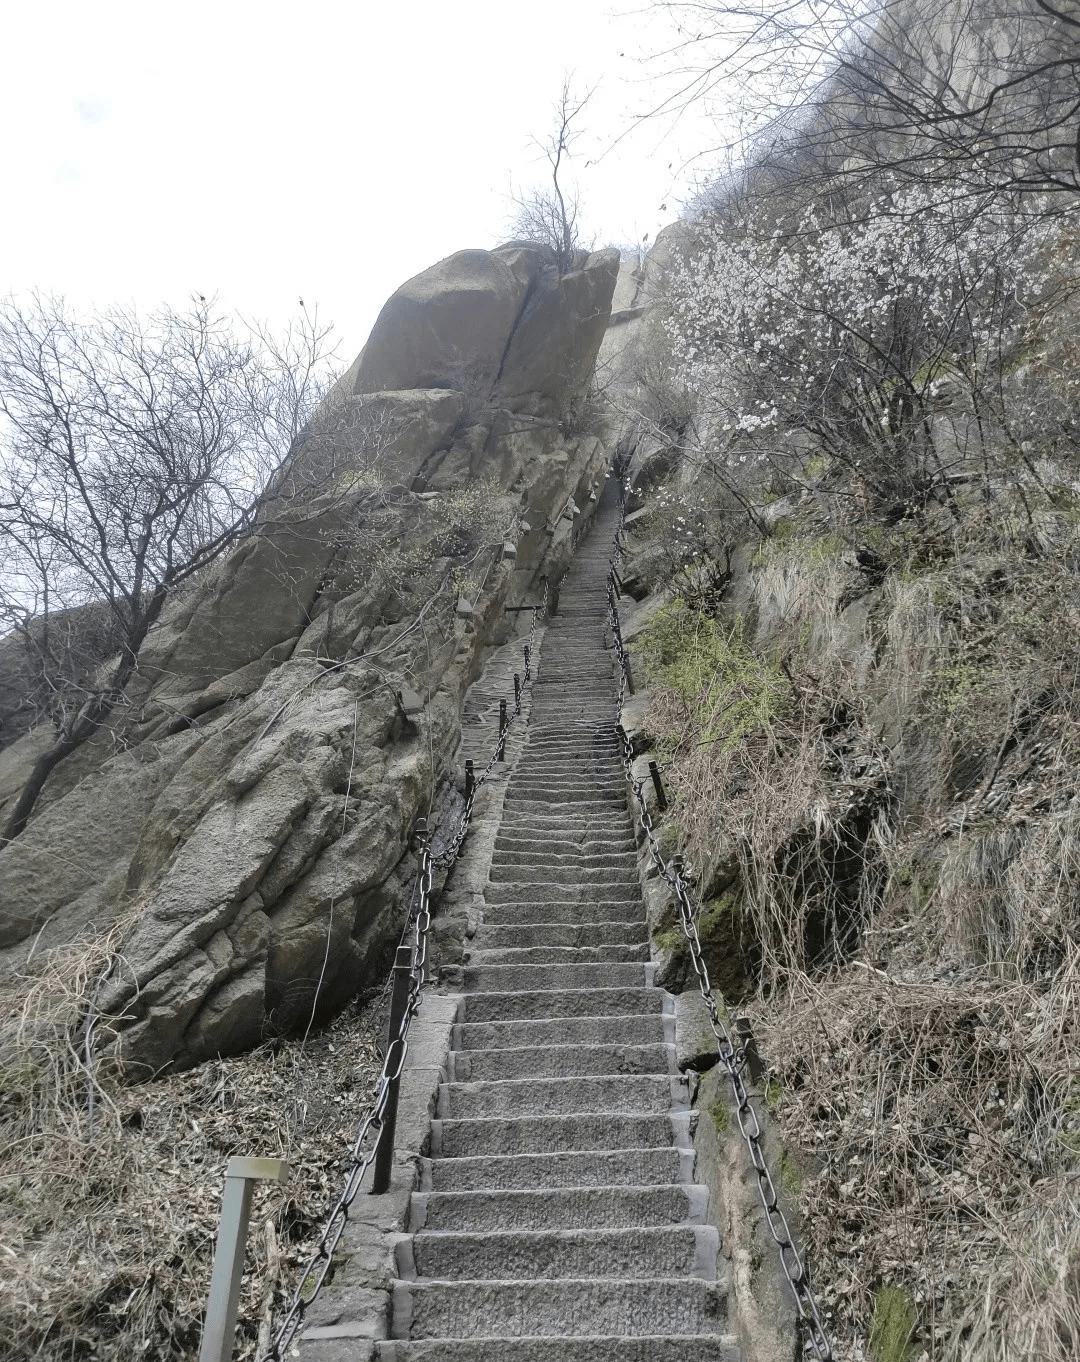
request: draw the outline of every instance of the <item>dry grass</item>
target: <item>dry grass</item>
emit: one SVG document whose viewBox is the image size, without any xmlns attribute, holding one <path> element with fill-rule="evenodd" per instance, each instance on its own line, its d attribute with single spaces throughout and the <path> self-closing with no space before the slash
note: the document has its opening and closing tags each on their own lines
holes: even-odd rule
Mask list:
<svg viewBox="0 0 1080 1362">
<path fill-rule="evenodd" d="M 296 1285 L 297 1267 L 336 1189 L 337 1161 L 350 1145 L 355 1114 L 370 1096 L 378 1062 L 374 1044 L 376 1013 L 342 1015 L 332 1027 L 306 1042 L 268 1044 L 251 1054 L 136 1087 L 124 1087 L 94 1058 L 87 1064 L 83 1020 L 94 983 L 109 966 L 121 929 L 91 946 L 58 952 L 36 964 L 34 974 L 6 985 L 0 1031 L 0 1290 L 0 1356 L 49 1360 L 153 1358 L 179 1362 L 197 1357 L 226 1162 L 231 1154 L 286 1156 L 293 1171 L 288 1186 L 257 1186 L 240 1310 L 237 1359 L 253 1357 L 260 1322 L 265 1329 L 271 1301 Z"/>
<path fill-rule="evenodd" d="M 1076 518 L 1069 502 L 1059 512 L 1040 506 L 1037 521 L 974 507 L 962 526 L 877 528 L 872 542 L 892 568 L 855 618 L 843 618 L 845 560 L 830 537 L 816 547 L 808 534 L 774 538 L 757 554 L 741 591 L 751 661 L 720 658 L 695 695 L 679 684 L 678 658 L 651 670 L 649 727 L 666 752 L 674 803 L 668 821 L 697 876 L 707 924 L 722 901 L 752 968 L 747 1006 L 770 1066 L 769 1100 L 796 1177 L 786 1179 L 801 1211 L 805 1239 L 842 1359 L 867 1359 L 876 1312 L 888 1296 L 910 1301 L 916 1321 L 908 1357 L 942 1362 L 1066 1361 L 1080 1354 L 1080 718 L 1077 652 Z M 747 721 L 710 742 L 707 726 L 755 681 L 781 679 L 783 704 L 738 710 Z M 721 601 L 711 612 L 733 624 Z"/>
<path fill-rule="evenodd" d="M 883 1283 L 907 1290 L 919 1312 L 915 1345 L 932 1358 L 1024 1359 L 1074 1357 L 1080 1333 L 1080 1184 L 1080 1089 L 1074 1061 L 1080 1008 L 1080 951 L 1049 982 L 1032 984 L 971 971 L 941 980 L 900 979 L 857 963 L 827 982 L 800 978 L 784 995 L 752 1009 L 770 1061 L 775 1114 L 785 1141 L 803 1164 L 799 1205 L 816 1280 L 849 1356 L 857 1356 Z"/>
</svg>

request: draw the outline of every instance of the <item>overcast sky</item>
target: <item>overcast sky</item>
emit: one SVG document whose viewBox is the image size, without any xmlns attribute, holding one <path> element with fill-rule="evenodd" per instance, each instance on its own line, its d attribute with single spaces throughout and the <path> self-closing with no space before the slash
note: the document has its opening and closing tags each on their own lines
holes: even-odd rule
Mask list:
<svg viewBox="0 0 1080 1362">
<path fill-rule="evenodd" d="M 184 302 L 192 292 L 217 295 L 230 308 L 280 325 L 301 297 L 337 323 L 345 362 L 361 347 L 382 302 L 402 281 L 458 248 L 493 245 L 509 236 L 513 195 L 539 180 L 543 167 L 532 139 L 548 130 L 563 78 L 571 72 L 578 91 L 595 88 L 576 159 L 585 224 L 598 245 L 635 243 L 675 217 L 691 182 L 681 163 L 713 134 L 687 118 L 674 129 L 652 123 L 611 145 L 656 94 L 641 58 L 665 45 L 664 24 L 632 0 L 456 0 L 255 2 L 190 0 L 169 7 L 151 0 L 7 5 L 0 89 L 4 202 L 0 220 L 0 293 L 40 288 L 81 304 Z"/>
</svg>

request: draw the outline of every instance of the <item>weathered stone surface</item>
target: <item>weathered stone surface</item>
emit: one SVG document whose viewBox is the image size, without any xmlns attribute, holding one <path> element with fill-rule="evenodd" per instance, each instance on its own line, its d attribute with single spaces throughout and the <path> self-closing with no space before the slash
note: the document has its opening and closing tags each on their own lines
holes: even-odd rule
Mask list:
<svg viewBox="0 0 1080 1362">
<path fill-rule="evenodd" d="M 496 389 L 497 401 L 516 410 L 539 411 L 564 409 L 571 396 L 583 388 L 593 369 L 607 325 L 619 264 L 618 251 L 606 250 L 590 254 L 582 268 L 558 279 L 549 287 L 535 293 L 511 337 Z"/>
<path fill-rule="evenodd" d="M 500 253 L 473 249 L 456 253 L 405 283 L 385 304 L 357 365 L 353 393 L 423 387 L 470 388 L 487 392 L 498 373 L 508 338 L 544 259 L 542 248 L 524 246 Z"/>
<path fill-rule="evenodd" d="M 699 992 L 692 990 L 676 995 L 675 1000 L 676 1034 L 676 1063 L 679 1070 L 692 1069 L 699 1071 L 709 1068 L 718 1062 L 717 1042 L 705 1003 Z"/>
<path fill-rule="evenodd" d="M 600 267 L 559 282 L 542 248 L 515 244 L 497 251 L 465 253 L 406 286 L 355 367 L 357 396 L 339 397 L 282 474 L 277 493 L 256 533 L 169 607 L 143 648 L 137 676 L 108 730 L 59 768 L 25 834 L 0 852 L 0 964 L 18 969 L 37 930 L 41 949 L 126 924 L 115 967 L 93 999 L 120 1060 L 137 1076 L 249 1046 L 275 1030 L 302 1027 L 384 972 L 415 869 L 407 844 L 416 816 L 438 792 L 458 745 L 463 697 L 489 649 L 523 621 L 503 607 L 536 597 L 541 575 L 557 578 L 568 560 L 572 531 L 602 473 L 605 453 L 596 439 L 564 439 L 551 419 L 504 420 L 489 406 L 470 413 L 476 374 L 449 390 L 460 376 L 463 354 L 493 383 L 523 312 L 529 329 L 518 349 L 522 370 L 542 385 L 530 396 L 516 379 L 512 392 L 540 410 L 587 378 L 598 317 L 606 308 Z M 561 368 L 549 382 L 530 296 L 543 298 Z M 9 783 L 14 787 L 27 753 L 11 753 Z M 415 326 L 411 336 L 387 330 L 393 314 Z M 367 393 L 377 360 L 386 392 Z M 475 511 L 475 479 L 483 479 L 483 512 Z M 472 613 L 458 617 L 459 596 Z"/>
</svg>

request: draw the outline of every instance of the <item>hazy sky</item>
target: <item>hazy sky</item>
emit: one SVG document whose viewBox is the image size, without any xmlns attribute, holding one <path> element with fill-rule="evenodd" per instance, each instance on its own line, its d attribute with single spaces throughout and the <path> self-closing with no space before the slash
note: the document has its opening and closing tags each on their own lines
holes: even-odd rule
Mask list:
<svg viewBox="0 0 1080 1362">
<path fill-rule="evenodd" d="M 598 245 L 634 243 L 674 218 L 689 182 L 679 166 L 712 135 L 687 119 L 672 131 L 651 124 L 607 148 L 656 95 L 641 57 L 665 45 L 665 29 L 641 0 L 547 0 L 525 5 L 509 0 L 310 1 L 285 5 L 273 0 L 191 0 L 168 6 L 149 0 L 55 0 L 6 8 L 0 96 L 4 202 L 0 220 L 0 294 L 35 287 L 84 303 L 183 304 L 193 291 L 218 295 L 227 307 L 279 324 L 302 297 L 338 323 L 345 362 L 360 348 L 383 301 L 403 280 L 458 248 L 494 245 L 509 234 L 513 193 L 540 179 L 543 167 L 531 138 L 548 130 L 564 74 L 581 90 L 595 87 L 576 159 L 585 224 Z"/>
</svg>

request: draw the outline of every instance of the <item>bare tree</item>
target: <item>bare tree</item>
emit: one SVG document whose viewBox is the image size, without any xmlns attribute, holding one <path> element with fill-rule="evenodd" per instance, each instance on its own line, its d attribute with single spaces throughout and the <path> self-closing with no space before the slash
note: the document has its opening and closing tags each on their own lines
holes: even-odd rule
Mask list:
<svg viewBox="0 0 1080 1362">
<path fill-rule="evenodd" d="M 576 194 L 566 190 L 562 178 L 573 147 L 580 133 L 580 127 L 575 125 L 591 96 L 591 91 L 579 98 L 572 90 L 570 78 L 565 81 L 555 111 L 554 129 L 547 139 L 538 143 L 550 168 L 550 185 L 516 199 L 518 210 L 512 229 L 519 238 L 551 246 L 560 275 L 570 271 L 580 247 L 578 220 L 579 205 Z"/>
<path fill-rule="evenodd" d="M 872 187 L 875 175 L 887 172 L 893 180 L 935 186 L 940 197 L 954 198 L 998 190 L 1072 197 L 1080 186 L 1080 12 L 1056 0 L 912 0 L 826 0 L 811 6 L 774 0 L 748 7 L 735 0 L 660 0 L 675 24 L 676 38 L 667 54 L 672 87 L 653 112 L 673 113 L 693 102 L 724 110 L 730 122 L 725 140 L 730 143 L 737 116 L 748 133 L 748 164 L 815 179 L 819 192 L 829 192 L 838 183 Z"/>
<path fill-rule="evenodd" d="M 327 330 L 309 313 L 278 342 L 259 329 L 239 337 L 202 297 L 186 312 L 162 311 L 144 319 L 132 311 L 112 310 L 84 323 L 71 315 L 61 301 L 35 297 L 24 307 L 10 300 L 0 312 L 0 632 L 18 635 L 24 646 L 34 694 L 53 727 L 53 742 L 39 757 L 8 817 L 0 843 L 21 833 L 48 778 L 59 763 L 95 734 L 114 710 L 136 668 L 139 649 L 171 593 L 251 529 L 271 498 L 287 493 L 279 471 L 310 420 L 325 385 Z"/>
</svg>

